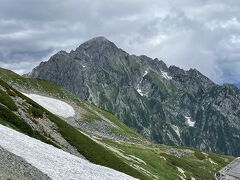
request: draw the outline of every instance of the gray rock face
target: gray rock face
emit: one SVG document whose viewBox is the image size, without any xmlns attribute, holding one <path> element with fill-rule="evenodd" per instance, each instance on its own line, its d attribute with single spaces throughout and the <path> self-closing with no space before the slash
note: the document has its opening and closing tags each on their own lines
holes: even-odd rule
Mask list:
<svg viewBox="0 0 240 180">
<path fill-rule="evenodd" d="M 31 72 L 30 76 L 50 80 L 70 90 L 78 96 L 91 102 L 104 109 L 113 113 L 126 124 L 156 142 L 172 145 L 186 145 L 196 147 L 203 150 L 223 152 L 229 154 L 240 155 L 240 90 L 231 85 L 218 86 L 195 69 L 185 71 L 175 66 L 167 67 L 163 61 L 156 59 L 152 59 L 146 56 L 139 56 L 131 55 L 120 49 L 113 43 L 102 37 L 97 37 L 86 42 L 79 46 L 76 50 L 69 53 L 61 51 L 50 58 L 49 61 L 42 63 Z"/>
<path fill-rule="evenodd" d="M 6 180 L 9 179 L 28 180 L 50 180 L 50 178 L 39 170 L 24 160 L 24 159 L 13 154 L 4 149 L 5 148 L 0 147 L 0 179 Z"/>
</svg>

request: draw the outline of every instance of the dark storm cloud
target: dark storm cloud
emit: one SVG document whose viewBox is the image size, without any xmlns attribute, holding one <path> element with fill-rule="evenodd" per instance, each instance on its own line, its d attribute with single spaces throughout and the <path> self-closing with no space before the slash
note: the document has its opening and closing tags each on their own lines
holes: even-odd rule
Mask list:
<svg viewBox="0 0 240 180">
<path fill-rule="evenodd" d="M 225 82 L 235 82 L 240 80 L 240 64 L 239 60 L 240 54 L 240 2 L 237 0 L 201 0 L 197 1 L 183 0 L 164 1 L 154 0 L 132 0 L 128 1 L 116 0 L 98 0 L 94 1 L 84 0 L 43 0 L 39 1 L 35 0 L 0 0 L 0 66 L 12 69 L 19 73 L 25 73 L 29 71 L 41 61 L 48 59 L 50 55 L 62 49 L 66 50 L 70 50 L 77 47 L 82 42 L 96 36 L 102 35 L 113 41 L 120 47 L 131 53 L 138 54 L 144 54 L 162 59 L 169 65 L 174 64 L 186 69 L 191 68 L 196 68 L 215 81 L 220 83 Z"/>
</svg>

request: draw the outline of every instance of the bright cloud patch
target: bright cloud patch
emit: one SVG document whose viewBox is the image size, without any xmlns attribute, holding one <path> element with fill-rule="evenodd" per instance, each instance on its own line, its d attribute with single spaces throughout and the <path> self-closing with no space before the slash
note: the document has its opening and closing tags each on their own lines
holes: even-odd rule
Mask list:
<svg viewBox="0 0 240 180">
<path fill-rule="evenodd" d="M 73 117 L 75 114 L 75 112 L 72 106 L 62 101 L 52 98 L 47 97 L 34 94 L 27 94 L 23 93 L 23 94 L 39 104 L 54 114 L 65 118 L 69 117 Z"/>
<path fill-rule="evenodd" d="M 67 180 L 65 179 L 77 180 L 81 179 L 88 180 L 101 180 L 106 179 L 110 180 L 115 179 L 115 180 L 120 179 L 124 180 L 131 179 L 135 179 L 125 174 L 102 166 L 96 165 L 84 159 L 77 157 L 52 146 L 44 143 L 40 141 L 27 136 L 4 126 L 0 125 L 0 132 L 1 136 L 0 141 L 0 146 L 12 153 L 23 158 L 29 163 L 47 175 L 54 180 Z"/>
</svg>

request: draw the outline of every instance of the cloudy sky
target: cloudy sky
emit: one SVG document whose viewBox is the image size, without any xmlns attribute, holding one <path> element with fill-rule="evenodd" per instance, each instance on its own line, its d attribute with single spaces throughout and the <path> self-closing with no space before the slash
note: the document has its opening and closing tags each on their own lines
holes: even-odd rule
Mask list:
<svg viewBox="0 0 240 180">
<path fill-rule="evenodd" d="M 153 58 L 156 57 L 163 60 L 169 65 L 177 65 L 184 69 L 195 68 L 218 83 L 229 82 L 233 83 L 240 82 L 240 0 L 131 0 L 18 0 L 0 0 L 0 66 L 11 69 L 20 74 L 28 72 L 41 61 L 45 61 L 56 52 L 60 50 L 69 50 L 74 49 L 83 42 L 95 36 L 104 36 L 115 43 L 116 45 L 132 54 L 140 55 L 145 54 Z"/>
</svg>

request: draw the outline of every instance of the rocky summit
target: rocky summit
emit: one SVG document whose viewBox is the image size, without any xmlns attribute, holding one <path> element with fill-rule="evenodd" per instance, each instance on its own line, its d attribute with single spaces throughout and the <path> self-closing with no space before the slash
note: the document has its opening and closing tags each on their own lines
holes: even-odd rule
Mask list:
<svg viewBox="0 0 240 180">
<path fill-rule="evenodd" d="M 112 42 L 103 37 L 96 37 L 82 44 L 75 50 L 69 53 L 61 51 L 51 57 L 48 62 L 43 62 L 30 73 L 29 76 L 49 80 L 54 82 L 68 89 L 78 96 L 114 114 L 127 125 L 136 130 L 148 138 L 158 143 L 162 143 L 170 145 L 183 145 L 195 147 L 207 151 L 221 152 L 227 154 L 240 155 L 240 90 L 234 86 L 229 84 L 225 84 L 221 86 L 216 84 L 195 69 L 191 69 L 186 71 L 175 66 L 168 67 L 162 60 L 157 59 L 153 59 L 143 55 L 141 56 L 131 55 L 119 48 Z"/>
</svg>

